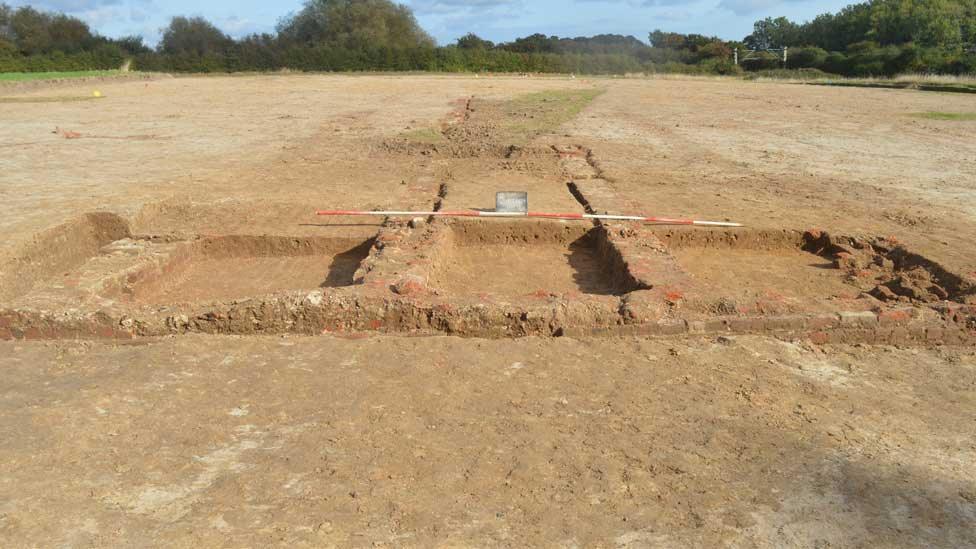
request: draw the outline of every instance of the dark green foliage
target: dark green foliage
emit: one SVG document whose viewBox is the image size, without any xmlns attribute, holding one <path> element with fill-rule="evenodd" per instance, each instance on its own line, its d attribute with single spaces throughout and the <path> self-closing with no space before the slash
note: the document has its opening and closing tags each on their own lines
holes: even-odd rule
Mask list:
<svg viewBox="0 0 976 549">
<path fill-rule="evenodd" d="M 189 18 L 183 17 L 174 17 L 163 33 L 160 45 L 161 52 L 167 55 L 208 57 L 226 54 L 234 45 L 233 40 L 208 21 L 200 17 Z"/>
<path fill-rule="evenodd" d="M 826 72 L 836 74 L 847 74 L 849 65 L 847 56 L 845 54 L 838 52 L 833 52 L 828 55 L 823 64 L 820 68 Z"/>
<path fill-rule="evenodd" d="M 245 40 L 224 56 L 144 55 L 136 58 L 136 65 L 140 70 L 182 72 L 215 72 L 288 69 L 306 71 L 426 71 L 449 72 L 518 72 L 616 74 L 642 71 L 645 67 L 633 57 L 610 54 L 529 54 L 498 50 L 422 47 L 405 49 L 391 48 L 374 48 L 354 50 L 312 45 L 294 45 L 284 48 L 264 44 L 255 40 Z"/>
<path fill-rule="evenodd" d="M 743 68 L 748 71 L 767 71 L 782 68 L 782 54 L 761 51 L 753 54 L 751 57 L 742 59 L 740 63 Z"/>
<path fill-rule="evenodd" d="M 857 42 L 872 41 L 884 46 L 914 43 L 924 47 L 953 48 L 976 41 L 976 0 L 870 0 L 851 5 L 834 14 L 824 14 L 805 24 L 796 24 L 784 18 L 768 18 L 756 23 L 756 31 L 746 39 L 747 44 L 759 42 L 764 35 L 760 30 L 765 29 L 772 47 L 816 46 L 829 51 L 840 51 Z"/>
<path fill-rule="evenodd" d="M 589 54 L 610 55 L 620 54 L 633 56 L 642 60 L 646 60 L 649 47 L 635 37 L 612 34 L 605 34 L 589 37 L 563 38 L 558 39 L 555 52 L 565 54 L 578 54 L 585 55 Z"/>
<path fill-rule="evenodd" d="M 470 33 L 458 39 L 456 43 L 457 47 L 461 49 L 474 50 L 485 50 L 492 49 L 496 46 L 493 42 L 481 38 L 475 34 Z"/>
<path fill-rule="evenodd" d="M 131 48 L 142 47 L 141 39 L 126 39 L 115 41 L 93 34 L 88 26 L 81 20 L 63 15 L 42 12 L 29 7 L 13 8 L 5 4 L 0 4 L 0 72 L 34 72 L 102 70 L 117 69 L 128 54 L 133 53 Z"/>
<path fill-rule="evenodd" d="M 499 48 L 507 51 L 519 53 L 556 53 L 559 37 L 547 37 L 542 34 L 534 34 L 526 37 L 517 39 L 513 42 L 500 45 Z"/>
<path fill-rule="evenodd" d="M 279 26 L 279 36 L 282 41 L 294 44 L 325 44 L 349 50 L 361 50 L 369 48 L 386 48 L 403 49 L 434 46 L 434 41 L 419 25 L 408 7 L 386 0 L 309 0 L 299 12 L 283 20 Z"/>
<path fill-rule="evenodd" d="M 768 18 L 756 23 L 756 31 L 744 41 L 750 45 L 765 44 L 769 47 L 791 47 L 791 53 L 787 68 L 815 68 L 847 76 L 884 76 L 906 71 L 957 74 L 971 72 L 976 64 L 976 0 L 869 0 L 862 3 L 851 5 L 834 14 L 824 14 L 805 24 L 796 24 L 784 18 Z"/>
<path fill-rule="evenodd" d="M 787 64 L 787 68 L 791 69 L 814 68 L 818 68 L 823 67 L 829 54 L 827 51 L 816 47 L 809 47 L 805 48 L 795 48 L 790 50 Z"/>
<path fill-rule="evenodd" d="M 152 49 L 145 45 L 141 36 L 126 36 L 113 41 L 125 52 L 132 55 L 151 53 Z"/>
<path fill-rule="evenodd" d="M 830 78 L 832 75 L 818 69 L 808 68 L 802 68 L 800 69 L 780 69 L 757 71 L 751 72 L 746 75 L 746 79 L 768 78 L 800 80 L 820 80 Z"/>
<path fill-rule="evenodd" d="M 28 56 L 4 54 L 3 47 L 0 47 L 0 72 L 43 72 L 107 70 L 118 69 L 125 59 L 125 54 L 118 46 L 111 44 L 103 44 L 90 51 L 67 54 L 57 51 L 48 54 Z"/>
<path fill-rule="evenodd" d="M 741 66 L 735 65 L 729 58 L 714 57 L 703 61 L 697 66 L 701 67 L 703 73 L 707 74 L 730 75 L 740 75 L 745 71 Z"/>
<path fill-rule="evenodd" d="M 0 3 L 0 71 L 38 71 L 114 69 L 132 57 L 138 70 L 189 72 L 272 71 L 286 69 L 309 71 L 366 71 L 526 72 L 607 74 L 668 72 L 735 75 L 747 71 L 761 75 L 792 74 L 803 69 L 803 78 L 821 72 L 849 76 L 885 76 L 907 71 L 956 74 L 976 72 L 976 0 L 868 0 L 799 24 L 782 17 L 758 20 L 753 31 L 741 44 L 699 34 L 683 34 L 656 30 L 649 35 L 650 46 L 632 36 L 610 34 L 571 38 L 534 34 L 499 45 L 470 33 L 448 46 L 440 48 L 418 24 L 409 8 L 390 0 L 307 0 L 302 9 L 281 21 L 275 34 L 254 35 L 234 40 L 204 18 L 173 17 L 156 51 L 146 47 L 138 36 L 111 40 L 94 34 L 81 20 L 24 7 L 15 9 Z M 789 47 L 788 61 L 784 65 L 781 53 L 764 49 Z M 740 54 L 740 66 L 731 62 L 736 47 Z"/>
</svg>

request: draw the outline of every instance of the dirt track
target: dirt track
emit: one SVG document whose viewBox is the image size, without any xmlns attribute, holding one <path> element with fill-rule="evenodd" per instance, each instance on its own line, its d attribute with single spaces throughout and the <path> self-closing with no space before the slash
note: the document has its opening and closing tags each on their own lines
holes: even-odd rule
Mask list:
<svg viewBox="0 0 976 549">
<path fill-rule="evenodd" d="M 0 103 L 0 313 L 0 334 L 49 340 L 0 343 L 0 463 L 0 538 L 5 546 L 229 545 L 790 546 L 975 546 L 976 356 L 972 346 L 936 347 L 935 343 L 972 335 L 976 272 L 976 122 L 917 120 L 911 112 L 973 110 L 967 97 L 948 94 L 708 80 L 622 80 L 344 76 L 270 76 L 99 83 L 104 99 L 53 103 L 43 98 L 90 95 L 89 85 L 17 93 L 18 103 Z M 315 208 L 491 208 L 495 190 L 529 190 L 532 210 L 610 210 L 743 221 L 748 231 L 706 235 L 636 227 L 519 224 L 422 224 L 416 228 L 359 218 L 319 219 Z M 200 336 L 185 332 L 323 333 L 342 337 Z M 603 90 L 577 116 L 560 116 L 561 104 Z M 486 339 L 378 335 L 376 331 L 492 336 Z M 659 337 L 592 337 L 589 330 L 618 333 L 621 327 Z M 824 238 L 811 228 L 842 236 L 826 251 L 810 248 Z M 825 341 L 894 341 L 897 345 L 817 345 Z M 572 91 L 527 103 L 525 93 Z M 121 343 L 102 338 L 162 334 Z M 504 334 L 571 336 L 509 339 Z M 93 340 L 68 341 L 90 328 Z"/>
</svg>

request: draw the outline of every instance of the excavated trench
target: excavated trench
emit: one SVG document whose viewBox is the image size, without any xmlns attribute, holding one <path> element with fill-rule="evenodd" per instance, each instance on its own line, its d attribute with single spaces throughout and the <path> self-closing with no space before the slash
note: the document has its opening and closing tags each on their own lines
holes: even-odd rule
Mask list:
<svg viewBox="0 0 976 549">
<path fill-rule="evenodd" d="M 26 246 L 0 273 L 0 338 L 131 337 L 186 333 L 259 334 L 439 333 L 483 337 L 767 333 L 818 340 L 926 343 L 973 341 L 976 324 L 976 293 L 973 282 L 888 240 L 834 236 L 823 232 L 662 228 L 630 223 L 601 223 L 508 219 L 387 221 L 370 236 L 313 236 L 314 227 L 279 227 L 280 234 L 134 235 L 127 219 L 100 211 L 48 231 Z M 466 100 L 442 131 L 446 145 L 438 168 L 444 178 L 430 204 L 433 209 L 467 207 L 453 202 L 467 199 L 452 176 L 455 164 L 480 158 L 529 182 L 546 170 L 560 170 L 562 199 L 585 211 L 618 211 L 627 208 L 590 148 L 554 143 L 538 146 L 508 145 L 493 132 L 497 122 L 483 117 L 507 110 Z M 212 218 L 212 204 L 187 204 L 176 208 L 147 206 L 139 227 L 176 227 L 197 208 Z M 553 173 L 533 185 L 552 193 Z M 287 205 L 265 204 L 271 211 L 290 211 Z M 416 154 L 416 149 L 406 148 L 389 154 Z"/>
<path fill-rule="evenodd" d="M 820 231 L 712 230 L 652 230 L 667 247 L 681 269 L 694 281 L 687 297 L 690 307 L 714 314 L 734 314 L 752 311 L 790 313 L 809 311 L 827 311 L 842 307 L 868 308 L 877 307 L 876 301 L 906 305 L 933 304 L 945 301 L 964 303 L 973 292 L 973 285 L 950 273 L 940 265 L 881 238 L 835 237 Z"/>
<path fill-rule="evenodd" d="M 241 299 L 284 291 L 351 286 L 355 281 L 355 274 L 373 246 L 373 239 L 362 241 L 351 239 L 316 237 L 252 236 L 223 236 L 204 238 L 180 245 L 171 253 L 170 260 L 126 286 L 126 298 L 134 303 L 159 305 L 185 302 L 189 303 Z"/>
<path fill-rule="evenodd" d="M 919 328 L 896 336 L 926 342 L 943 332 L 966 340 L 976 328 L 976 303 L 971 282 L 922 257 L 889 242 L 796 231 L 668 229 L 525 220 L 441 220 L 416 226 L 386 224 L 374 238 L 233 235 L 167 239 L 132 236 L 123 222 L 112 232 L 89 232 L 89 238 L 124 237 L 104 244 L 88 257 L 75 256 L 58 271 L 0 307 L 0 338 L 122 337 L 192 332 L 243 334 L 278 333 L 447 333 L 465 336 L 504 337 L 642 333 L 662 335 L 709 332 L 734 333 L 838 333 L 848 340 L 895 337 L 884 319 Z M 68 238 L 61 244 L 45 239 L 48 255 L 75 243 Z"/>
<path fill-rule="evenodd" d="M 129 237 L 130 231 L 128 223 L 118 215 L 106 212 L 93 212 L 78 217 L 38 234 L 14 253 L 12 257 L 0 266 L 0 303 L 10 301 L 26 294 L 36 287 L 57 283 L 59 278 L 99 253 L 102 247 L 114 241 Z"/>
<path fill-rule="evenodd" d="M 619 296 L 634 290 L 637 286 L 608 241 L 605 229 L 585 223 L 572 223 L 494 220 L 490 221 L 462 221 L 447 224 L 447 236 L 430 275 L 430 286 L 447 294 L 468 295 L 490 294 L 512 298 L 528 295 L 568 295 L 581 294 Z"/>
</svg>

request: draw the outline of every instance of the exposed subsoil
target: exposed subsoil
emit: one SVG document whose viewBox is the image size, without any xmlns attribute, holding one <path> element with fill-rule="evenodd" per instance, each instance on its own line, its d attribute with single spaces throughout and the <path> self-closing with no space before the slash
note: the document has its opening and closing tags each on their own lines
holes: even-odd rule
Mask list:
<svg viewBox="0 0 976 549">
<path fill-rule="evenodd" d="M 493 294 L 509 297 L 525 296 L 530 294 L 543 295 L 575 294 L 580 293 L 606 295 L 624 293 L 623 288 L 614 288 L 614 276 L 599 253 L 599 235 L 573 230 L 571 239 L 543 242 L 533 241 L 539 234 L 532 234 L 525 243 L 526 235 L 521 235 L 520 242 L 512 242 L 510 234 L 504 243 L 480 234 L 481 238 L 456 239 L 453 247 L 437 265 L 431 279 L 430 285 L 447 293 L 468 295 Z"/>
<path fill-rule="evenodd" d="M 762 251 L 747 249 L 726 250 L 720 253 L 704 248 L 685 248 L 674 253 L 677 262 L 689 275 L 695 286 L 695 306 L 727 314 L 754 311 L 759 303 L 766 313 L 794 313 L 819 309 L 818 303 L 825 300 L 855 297 L 859 293 L 846 282 L 844 273 L 835 268 L 830 260 L 799 250 Z"/>
<path fill-rule="evenodd" d="M 968 339 L 974 315 L 970 282 L 887 238 L 832 237 L 821 231 L 707 230 L 650 230 L 636 225 L 581 222 L 488 220 L 480 222 L 413 219 L 407 226 L 389 222 L 370 239 L 257 235 L 207 236 L 157 230 L 213 216 L 221 210 L 188 202 L 165 202 L 143 208 L 133 223 L 154 232 L 139 236 L 149 248 L 109 246 L 115 255 L 129 253 L 137 259 L 117 274 L 98 275 L 98 265 L 119 270 L 119 261 L 105 262 L 99 253 L 70 260 L 82 269 L 51 292 L 42 288 L 22 296 L 23 309 L 15 309 L 2 326 L 8 337 L 53 337 L 84 334 L 159 335 L 168 331 L 220 333 L 330 332 L 339 329 L 423 332 L 439 331 L 468 336 L 562 335 L 634 328 L 656 334 L 710 331 L 801 334 L 837 340 L 952 342 Z M 543 98 L 538 104 L 465 99 L 437 130 L 450 147 L 446 155 L 436 149 L 420 151 L 422 176 L 426 181 L 440 181 L 429 209 L 455 209 L 498 178 L 458 178 L 473 166 L 492 174 L 514 172 L 524 179 L 517 189 L 528 189 L 532 198 L 562 197 L 558 211 L 627 211 L 627 202 L 591 147 L 533 142 L 563 139 L 546 135 L 545 120 L 559 119 L 560 103 Z M 99 224 L 113 220 L 127 238 L 131 224 L 109 214 L 91 214 L 84 219 L 96 228 L 89 239 L 99 243 Z M 890 305 L 912 305 L 891 318 L 905 329 L 880 328 Z M 583 296 L 620 296 L 619 301 L 583 300 L 578 310 L 563 306 Z M 844 313 L 870 313 L 871 317 L 856 317 L 854 331 L 845 331 Z M 695 324 L 704 319 L 746 316 L 750 321 Z M 412 159 L 417 151 L 394 148 L 385 154 Z M 250 212 L 230 207 L 235 216 L 253 224 Z M 58 321 L 58 308 L 83 312 Z M 954 301 L 954 308 L 925 309 L 925 305 Z M 62 246 L 50 242 L 42 252 L 54 256 Z M 297 292 L 348 287 L 346 293 Z M 538 119 L 537 126 L 521 126 L 525 117 Z M 144 305 L 164 306 L 157 310 L 132 308 Z M 156 250 L 154 242 L 170 243 Z"/>
<path fill-rule="evenodd" d="M 240 299 L 282 291 L 349 286 L 353 284 L 356 271 L 372 246 L 372 240 L 359 243 L 345 239 L 236 236 L 204 239 L 187 245 L 188 249 L 177 255 L 162 276 L 128 287 L 124 293 L 136 303 L 159 304 L 216 301 Z"/>
<path fill-rule="evenodd" d="M 875 297 L 886 302 L 919 303 L 934 303 L 951 300 L 972 303 L 976 302 L 976 285 L 973 281 L 954 273 L 920 255 L 907 251 L 896 243 L 879 239 L 872 242 L 852 238 L 849 243 L 834 246 L 835 266 L 847 273 L 849 280 Z"/>
<path fill-rule="evenodd" d="M 6 547 L 49 545 L 86 546 L 403 546 L 786 547 L 965 547 L 975 545 L 976 484 L 971 473 L 976 459 L 971 437 L 976 407 L 976 357 L 971 349 L 908 349 L 794 344 L 757 336 L 715 341 L 659 341 L 635 338 L 574 340 L 570 338 L 478 341 L 443 338 L 284 338 L 189 336 L 122 346 L 100 343 L 0 343 L 5 380 L 0 402 L 0 495 L 0 537 Z"/>
<path fill-rule="evenodd" d="M 901 113 L 943 109 L 965 98 L 908 91 L 820 88 L 730 81 L 336 76 L 270 76 L 105 83 L 101 101 L 2 105 L 0 178 L 0 337 L 0 365 L 0 546 L 236 545 L 343 546 L 725 546 L 762 547 L 971 546 L 976 510 L 972 439 L 976 316 L 973 124 L 901 118 Z M 498 190 L 528 190 L 532 211 L 632 213 L 736 220 L 749 226 L 740 230 L 707 230 L 556 221 L 318 218 L 315 208 L 490 209 Z M 546 127 L 557 104 L 512 99 L 543 91 L 586 92 L 606 88 L 576 119 Z M 158 139 L 66 139 L 52 128 L 85 135 L 162 137 Z"/>
<path fill-rule="evenodd" d="M 707 307 L 745 312 L 758 306 L 768 313 L 820 310 L 826 301 L 847 301 L 848 308 L 872 307 L 877 305 L 865 300 L 870 296 L 885 303 L 930 304 L 951 301 L 970 304 L 975 285 L 926 258 L 908 251 L 898 242 L 886 238 L 832 237 L 816 230 L 804 233 L 785 231 L 703 231 L 671 230 L 656 233 L 673 253 L 678 263 L 690 276 L 695 286 L 695 294 Z M 854 305 L 850 301 L 862 299 L 862 305 Z"/>
</svg>

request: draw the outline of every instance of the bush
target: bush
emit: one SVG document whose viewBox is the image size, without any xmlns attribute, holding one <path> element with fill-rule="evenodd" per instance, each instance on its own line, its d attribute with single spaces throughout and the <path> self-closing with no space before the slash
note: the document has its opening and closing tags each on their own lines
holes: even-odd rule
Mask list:
<svg viewBox="0 0 976 549">
<path fill-rule="evenodd" d="M 827 72 L 836 74 L 845 75 L 849 74 L 849 62 L 847 56 L 839 52 L 831 52 L 827 57 L 822 65 L 822 69 Z"/>
<path fill-rule="evenodd" d="M 118 47 L 105 45 L 99 47 L 92 51 L 69 54 L 59 51 L 53 51 L 49 53 L 30 56 L 0 52 L 0 72 L 59 72 L 105 70 L 119 69 L 124 60 L 124 56 Z"/>
<path fill-rule="evenodd" d="M 754 71 L 778 69 L 782 67 L 782 57 L 763 51 L 755 54 L 752 58 L 744 60 L 740 60 L 740 64 L 746 71 Z"/>
<path fill-rule="evenodd" d="M 780 69 L 765 71 L 752 72 L 748 74 L 747 79 L 767 78 L 797 80 L 815 80 L 828 78 L 835 76 L 818 69 L 811 68 L 793 69 Z"/>
<path fill-rule="evenodd" d="M 955 74 L 976 74 L 976 54 L 969 53 L 971 54 L 964 54 L 960 60 L 960 70 Z"/>
<path fill-rule="evenodd" d="M 700 66 L 683 63 L 673 62 L 669 62 L 662 65 L 657 65 L 655 70 L 653 72 L 668 74 L 702 74 L 702 70 Z"/>
<path fill-rule="evenodd" d="M 714 58 L 706 60 L 699 64 L 703 72 L 721 75 L 740 75 L 744 73 L 743 68 L 735 64 L 727 58 L 723 59 L 719 58 Z"/>
<path fill-rule="evenodd" d="M 884 64 L 880 61 L 854 61 L 846 76 L 867 77 L 876 77 L 885 76 L 886 72 L 884 68 Z"/>
<path fill-rule="evenodd" d="M 890 76 L 905 71 L 908 67 L 908 62 L 911 58 L 911 54 L 906 55 L 902 48 L 895 46 L 889 46 L 882 48 L 877 47 L 871 43 L 861 43 L 853 45 L 849 49 L 852 53 L 848 56 L 847 75 L 852 76 Z"/>
<path fill-rule="evenodd" d="M 18 53 L 15 45 L 11 42 L 0 38 L 0 58 L 5 58 L 14 57 Z"/>
<path fill-rule="evenodd" d="M 878 43 L 871 41 L 863 41 L 854 43 L 848 45 L 846 49 L 847 53 L 851 55 L 863 54 L 871 52 L 879 48 Z"/>
<path fill-rule="evenodd" d="M 814 68 L 819 69 L 823 67 L 829 53 L 821 48 L 811 47 L 809 48 L 798 48 L 789 50 L 788 55 L 787 68 L 792 69 Z"/>
<path fill-rule="evenodd" d="M 711 42 L 699 48 L 696 53 L 697 57 L 702 60 L 709 59 L 731 60 L 733 53 L 732 49 L 727 43 L 715 41 L 717 42 Z"/>
</svg>

